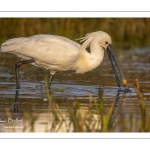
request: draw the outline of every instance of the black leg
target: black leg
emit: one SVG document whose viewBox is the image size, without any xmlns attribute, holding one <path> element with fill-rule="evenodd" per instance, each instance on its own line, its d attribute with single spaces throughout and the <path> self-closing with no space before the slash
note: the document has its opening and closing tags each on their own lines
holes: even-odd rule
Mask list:
<svg viewBox="0 0 150 150">
<path fill-rule="evenodd" d="M 52 81 L 53 77 L 53 74 L 50 74 L 49 83 L 49 89 L 51 86 Z"/>
<path fill-rule="evenodd" d="M 20 89 L 19 78 L 19 68 L 21 65 L 31 63 L 35 61 L 31 59 L 32 60 L 26 60 L 18 62 L 16 62 L 15 66 L 16 80 L 16 89 Z"/>
</svg>

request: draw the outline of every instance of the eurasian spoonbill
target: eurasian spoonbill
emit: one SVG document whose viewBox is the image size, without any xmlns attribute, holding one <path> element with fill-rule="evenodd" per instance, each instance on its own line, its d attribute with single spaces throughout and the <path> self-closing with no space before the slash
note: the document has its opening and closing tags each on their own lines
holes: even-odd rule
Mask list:
<svg viewBox="0 0 150 150">
<path fill-rule="evenodd" d="M 114 55 L 111 47 L 112 41 L 110 36 L 106 33 L 102 31 L 98 31 L 96 32 L 89 33 L 84 36 L 84 37 L 79 39 L 84 43 L 81 45 L 67 38 L 61 36 L 51 35 L 46 35 L 42 34 L 36 35 L 29 37 L 21 37 L 7 40 L 6 42 L 2 43 L 0 52 L 6 52 L 14 54 L 15 54 L 23 59 L 22 60 L 18 62 L 17 61 L 15 65 L 16 81 L 16 88 L 18 89 L 20 88 L 19 77 L 19 67 L 24 64 L 31 63 L 34 65 L 47 69 L 50 71 L 50 75 L 49 84 L 51 85 L 53 75 L 58 71 L 74 70 L 77 73 L 84 73 L 89 71 L 99 66 L 103 59 L 104 55 L 104 51 L 106 50 L 111 63 L 112 67 L 114 71 L 116 80 L 118 87 L 121 87 L 121 82 L 118 75 L 117 69 L 118 69 L 124 85 L 125 87 L 127 82 L 118 64 Z M 89 46 L 90 48 L 90 52 L 89 52 L 85 49 Z"/>
</svg>

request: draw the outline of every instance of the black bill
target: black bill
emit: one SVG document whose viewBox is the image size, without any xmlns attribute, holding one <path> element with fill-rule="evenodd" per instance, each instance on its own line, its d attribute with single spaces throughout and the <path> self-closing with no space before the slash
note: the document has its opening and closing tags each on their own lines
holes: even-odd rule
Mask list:
<svg viewBox="0 0 150 150">
<path fill-rule="evenodd" d="M 122 72 L 119 66 L 119 64 L 118 64 L 116 59 L 114 55 L 112 50 L 111 45 L 108 45 L 107 50 L 106 50 L 111 63 L 112 67 L 114 71 L 116 80 L 118 87 L 121 87 L 121 82 L 118 75 L 118 70 L 121 77 L 122 81 L 122 82 L 124 85 L 125 87 L 127 83 L 127 81 Z"/>
</svg>

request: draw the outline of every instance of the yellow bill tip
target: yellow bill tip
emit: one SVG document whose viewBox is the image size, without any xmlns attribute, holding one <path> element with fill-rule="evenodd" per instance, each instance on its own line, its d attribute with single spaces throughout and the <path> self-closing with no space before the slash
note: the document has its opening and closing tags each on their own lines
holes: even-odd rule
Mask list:
<svg viewBox="0 0 150 150">
<path fill-rule="evenodd" d="M 127 80 L 126 79 L 122 79 L 124 85 L 128 84 L 127 83 Z"/>
</svg>

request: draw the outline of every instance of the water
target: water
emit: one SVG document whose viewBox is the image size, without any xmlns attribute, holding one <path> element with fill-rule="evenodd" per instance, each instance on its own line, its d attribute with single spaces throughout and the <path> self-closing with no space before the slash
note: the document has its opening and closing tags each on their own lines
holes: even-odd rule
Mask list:
<svg viewBox="0 0 150 150">
<path fill-rule="evenodd" d="M 135 79 L 139 79 L 139 82 L 143 93 L 146 97 L 146 109 L 147 115 L 150 111 L 150 49 L 142 48 L 136 48 L 132 50 L 115 51 L 115 54 L 121 68 L 127 80 L 131 92 L 124 94 L 124 92 L 118 93 L 118 88 L 115 79 L 114 74 L 106 53 L 104 60 L 100 66 L 92 71 L 84 74 L 76 74 L 72 71 L 60 72 L 56 73 L 53 80 L 51 88 L 51 95 L 53 99 L 57 102 L 61 111 L 63 115 L 66 115 L 66 111 L 68 107 L 73 105 L 75 99 L 80 101 L 80 107 L 83 112 L 89 105 L 89 98 L 90 94 L 96 100 L 99 96 L 99 91 L 103 90 L 104 108 L 106 112 L 115 104 L 114 111 L 112 117 L 112 122 L 121 114 L 125 116 L 129 116 L 132 113 L 137 120 L 141 120 L 141 113 L 140 104 L 138 100 L 137 95 L 134 89 L 134 85 Z M 34 127 L 34 131 L 37 132 L 51 131 L 55 132 L 57 129 L 61 132 L 72 131 L 73 129 L 71 124 L 67 130 L 66 125 L 61 125 L 61 128 L 58 127 L 50 130 L 46 127 L 53 125 L 51 121 L 47 122 L 48 110 L 48 101 L 46 91 L 44 78 L 48 71 L 28 64 L 20 67 L 20 79 L 21 89 L 17 91 L 15 88 L 16 84 L 15 79 L 14 66 L 15 62 L 21 60 L 15 56 L 11 54 L 1 53 L 0 56 L 0 132 L 10 132 L 14 131 L 14 123 L 15 125 L 15 131 L 21 132 L 23 131 L 27 132 L 31 130 L 26 127 L 27 122 L 27 118 L 24 118 L 24 112 L 27 111 L 34 116 L 39 115 Z M 139 131 L 140 122 L 138 121 L 136 126 L 135 131 Z M 49 113 L 51 120 L 53 118 L 51 113 Z M 119 96 L 117 98 L 117 93 Z M 8 124 L 8 119 L 10 120 Z M 18 123 L 16 120 L 17 117 Z"/>
</svg>

